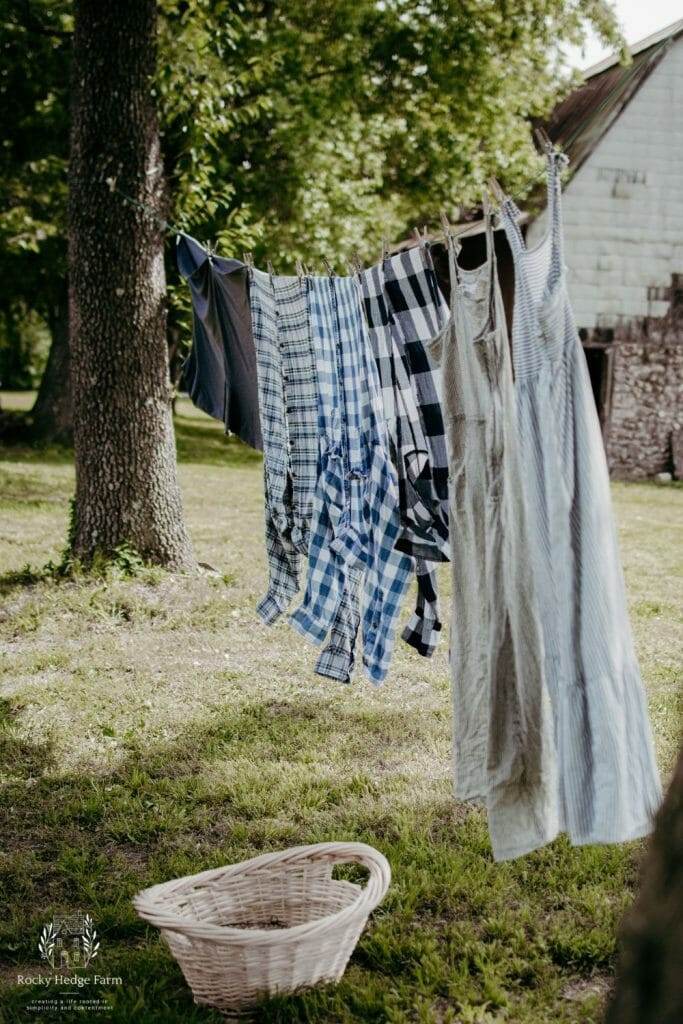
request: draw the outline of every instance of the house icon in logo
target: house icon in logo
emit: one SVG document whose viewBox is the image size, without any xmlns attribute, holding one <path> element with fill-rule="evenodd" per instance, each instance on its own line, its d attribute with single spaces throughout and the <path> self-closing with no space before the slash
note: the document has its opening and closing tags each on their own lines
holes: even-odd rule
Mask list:
<svg viewBox="0 0 683 1024">
<path fill-rule="evenodd" d="M 69 915 L 55 915 L 52 922 L 55 933 L 55 943 L 59 967 L 69 968 L 82 966 L 82 941 L 85 934 L 85 915 L 77 912 Z"/>
</svg>

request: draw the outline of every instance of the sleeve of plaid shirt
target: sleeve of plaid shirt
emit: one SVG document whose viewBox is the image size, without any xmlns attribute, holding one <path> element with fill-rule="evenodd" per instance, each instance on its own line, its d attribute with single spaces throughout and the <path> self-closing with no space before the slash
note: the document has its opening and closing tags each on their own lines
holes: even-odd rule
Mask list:
<svg viewBox="0 0 683 1024">
<path fill-rule="evenodd" d="M 274 514 L 269 501 L 267 473 L 264 466 L 265 520 L 265 537 L 269 579 L 267 592 L 257 605 L 257 613 L 264 623 L 271 624 L 286 610 L 300 588 L 299 575 L 301 556 L 287 540 L 288 534 L 288 527 L 286 523 L 276 524 Z"/>
<path fill-rule="evenodd" d="M 341 463 L 341 456 L 334 451 L 328 450 L 322 454 L 320 475 L 314 498 L 307 583 L 302 604 L 290 615 L 290 621 L 302 634 L 316 643 L 322 643 L 329 630 L 342 598 L 346 582 L 345 555 L 354 555 L 354 561 L 358 561 L 361 552 L 358 544 L 356 551 L 337 550 L 338 546 L 335 534 L 335 517 L 339 520 L 338 510 L 344 505 Z"/>
</svg>

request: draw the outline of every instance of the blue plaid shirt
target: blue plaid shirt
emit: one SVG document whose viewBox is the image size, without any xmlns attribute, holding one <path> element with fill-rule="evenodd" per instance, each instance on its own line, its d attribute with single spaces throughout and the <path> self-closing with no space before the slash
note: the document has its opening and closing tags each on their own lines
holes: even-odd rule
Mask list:
<svg viewBox="0 0 683 1024">
<path fill-rule="evenodd" d="M 414 568 L 413 559 L 394 548 L 401 531 L 396 473 L 390 461 L 377 373 L 361 309 L 359 287 L 354 277 L 309 278 L 309 301 L 312 340 L 316 359 L 318 384 L 319 474 L 314 499 L 307 585 L 302 605 L 289 617 L 293 625 L 314 643 L 322 643 L 329 632 L 345 591 L 361 586 L 365 598 L 362 617 L 363 665 L 371 681 L 381 683 L 388 672 L 401 603 Z"/>
<path fill-rule="evenodd" d="M 265 623 L 272 623 L 285 611 L 298 591 L 301 562 L 308 552 L 314 492 L 318 475 L 318 393 L 315 360 L 309 326 L 307 283 L 295 277 L 271 276 L 254 269 L 250 281 L 250 297 L 253 332 L 257 357 L 258 382 L 264 445 L 265 523 L 269 578 L 268 591 L 257 607 L 258 614 Z M 350 680 L 360 616 L 357 585 L 351 580 L 344 589 L 333 619 L 328 643 L 318 658 L 316 673 L 343 681 Z"/>
</svg>

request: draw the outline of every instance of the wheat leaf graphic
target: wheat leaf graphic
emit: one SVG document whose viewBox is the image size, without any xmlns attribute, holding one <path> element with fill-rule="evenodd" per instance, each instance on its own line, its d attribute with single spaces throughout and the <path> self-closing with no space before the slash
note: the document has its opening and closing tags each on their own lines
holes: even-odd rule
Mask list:
<svg viewBox="0 0 683 1024">
<path fill-rule="evenodd" d="M 53 927 L 52 923 L 44 926 L 42 930 L 39 942 L 39 951 L 42 959 L 46 960 L 54 968 L 54 953 L 56 936 Z"/>
<path fill-rule="evenodd" d="M 88 966 L 91 961 L 97 956 L 100 946 L 92 917 L 86 914 L 84 921 L 84 927 L 83 948 L 85 961 L 84 966 Z"/>
</svg>

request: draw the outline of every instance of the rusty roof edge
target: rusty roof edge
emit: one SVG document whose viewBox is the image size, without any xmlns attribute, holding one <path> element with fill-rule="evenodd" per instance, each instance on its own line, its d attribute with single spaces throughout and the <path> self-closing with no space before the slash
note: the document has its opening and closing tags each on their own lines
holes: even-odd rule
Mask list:
<svg viewBox="0 0 683 1024">
<path fill-rule="evenodd" d="M 635 78 L 626 89 L 623 96 L 606 118 L 604 126 L 593 142 L 580 159 L 570 164 L 568 185 L 587 160 L 595 151 L 604 137 L 657 66 L 673 44 L 683 32 L 683 18 L 636 44 L 631 49 L 632 54 L 639 54 L 651 48 L 652 52 L 647 59 L 645 72 Z M 584 82 L 575 90 L 558 103 L 555 110 L 571 96 L 577 93 L 598 76 L 614 67 L 618 60 L 618 56 L 611 59 L 606 59 L 584 73 Z M 545 185 L 541 192 L 540 188 L 531 191 L 524 201 L 530 203 L 530 208 L 522 212 L 521 224 L 532 223 L 543 211 L 544 206 L 534 207 L 534 194 L 538 195 L 545 194 Z M 465 237 L 478 234 L 485 229 L 483 220 L 459 221 L 453 228 L 461 227 L 461 231 L 455 233 Z M 415 240 L 410 237 L 391 246 L 390 251 L 396 253 L 415 246 Z M 439 244 L 445 240 L 443 235 L 427 235 L 425 240 L 433 244 Z M 551 139 L 555 140 L 549 121 L 538 122 L 549 131 Z"/>
<path fill-rule="evenodd" d="M 624 111 L 634 96 L 640 89 L 650 76 L 674 42 L 674 36 L 669 36 L 653 47 L 653 51 L 648 59 L 646 69 L 643 74 L 635 78 L 627 88 L 621 100 L 607 116 L 604 126 L 590 146 L 579 160 L 571 165 L 569 181 L 573 178 L 586 161 L 596 150 L 604 137 Z M 549 129 L 549 133 L 552 139 L 552 130 L 546 125 Z M 584 88 L 583 84 L 579 89 Z"/>
</svg>

